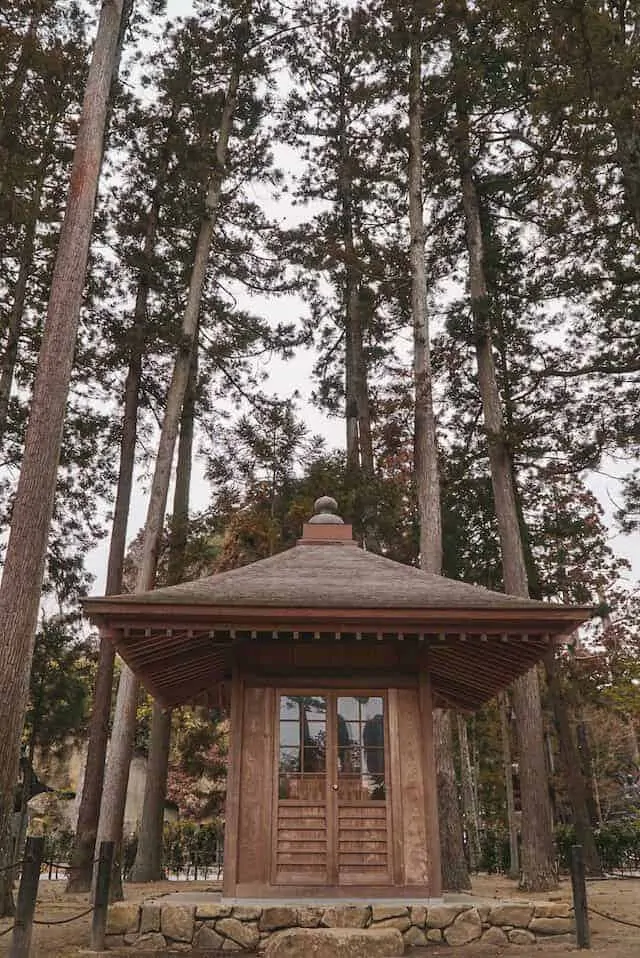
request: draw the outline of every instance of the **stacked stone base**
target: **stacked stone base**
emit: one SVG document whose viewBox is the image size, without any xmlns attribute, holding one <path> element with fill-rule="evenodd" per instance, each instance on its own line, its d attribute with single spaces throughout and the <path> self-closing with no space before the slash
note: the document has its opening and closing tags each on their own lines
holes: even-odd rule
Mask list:
<svg viewBox="0 0 640 958">
<path fill-rule="evenodd" d="M 107 948 L 130 949 L 132 953 L 150 952 L 193 953 L 229 952 L 264 953 L 266 958 L 278 958 L 280 951 L 284 955 L 283 932 L 292 929 L 395 929 L 402 937 L 405 947 L 435 944 L 463 945 L 480 940 L 487 944 L 527 944 L 570 935 L 574 927 L 569 905 L 561 902 L 517 902 L 449 903 L 430 905 L 387 904 L 318 906 L 270 905 L 266 906 L 233 904 L 216 901 L 193 904 L 174 904 L 155 901 L 142 904 L 119 903 L 110 907 L 107 931 Z"/>
</svg>

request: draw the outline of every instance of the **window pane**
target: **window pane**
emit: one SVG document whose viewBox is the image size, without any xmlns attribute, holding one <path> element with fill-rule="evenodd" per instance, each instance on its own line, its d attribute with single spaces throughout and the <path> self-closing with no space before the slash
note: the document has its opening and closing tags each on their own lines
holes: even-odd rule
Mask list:
<svg viewBox="0 0 640 958">
<path fill-rule="evenodd" d="M 286 748 L 280 748 L 280 773 L 293 772 L 300 772 L 300 754 L 298 749 Z"/>
<path fill-rule="evenodd" d="M 318 772 L 324 772 L 325 768 L 325 751 L 323 746 L 318 748 L 303 748 L 303 773 Z"/>
<path fill-rule="evenodd" d="M 298 722 L 282 721 L 281 719 L 280 726 L 280 746 L 299 747 L 300 743 L 300 726 Z"/>
<path fill-rule="evenodd" d="M 304 743 L 305 747 L 320 747 L 324 748 L 326 740 L 326 727 L 325 723 L 306 721 L 304 723 Z"/>
<path fill-rule="evenodd" d="M 288 720 L 297 719 L 299 716 L 299 707 L 297 697 L 284 695 L 280 697 L 280 717 Z"/>
<path fill-rule="evenodd" d="M 337 729 L 338 747 L 346 747 L 352 745 L 359 744 L 361 737 L 361 727 L 359 723 L 355 722 L 348 722 L 338 715 Z"/>
<path fill-rule="evenodd" d="M 380 697 L 371 697 L 366 699 L 361 699 L 361 715 L 362 719 L 370 719 L 377 716 L 383 717 L 383 699 Z"/>
<path fill-rule="evenodd" d="M 339 697 L 337 702 L 338 708 L 338 717 L 348 721 L 358 720 L 359 714 L 359 707 L 358 700 L 352 696 Z"/>
<path fill-rule="evenodd" d="M 363 723 L 362 730 L 362 742 L 365 748 L 374 747 L 381 748 L 384 744 L 384 724 L 383 715 L 380 713 L 368 719 Z"/>
</svg>

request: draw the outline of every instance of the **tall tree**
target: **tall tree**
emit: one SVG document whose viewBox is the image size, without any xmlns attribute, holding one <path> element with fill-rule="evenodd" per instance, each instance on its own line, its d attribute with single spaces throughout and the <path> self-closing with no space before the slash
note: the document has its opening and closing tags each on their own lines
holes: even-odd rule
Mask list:
<svg viewBox="0 0 640 958">
<path fill-rule="evenodd" d="M 50 522 L 53 512 L 58 460 L 96 198 L 109 93 L 117 62 L 120 27 L 124 0 L 105 0 L 102 7 L 87 83 L 70 184 L 67 207 L 57 254 L 45 327 L 32 401 L 20 478 L 12 513 L 12 521 L 0 592 L 0 631 L 4 637 L 0 653 L 0 704 L 8 722 L 0 746 L 0 868 L 6 864 L 9 851 L 9 819 L 20 748 L 20 737 L 26 704 L 29 676 Z M 7 879 L 0 874 L 0 915 L 12 911 L 12 904 Z"/>
</svg>

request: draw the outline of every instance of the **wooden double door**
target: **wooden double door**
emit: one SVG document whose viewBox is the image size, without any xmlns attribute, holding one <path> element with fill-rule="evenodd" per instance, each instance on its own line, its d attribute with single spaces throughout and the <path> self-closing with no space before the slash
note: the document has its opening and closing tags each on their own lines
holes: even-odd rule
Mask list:
<svg viewBox="0 0 640 958">
<path fill-rule="evenodd" d="M 326 690 L 315 692 L 287 689 L 276 692 L 275 760 L 277 772 L 274 818 L 271 881 L 277 885 L 390 885 L 392 876 L 391 847 L 391 819 L 386 696 L 380 692 Z"/>
</svg>

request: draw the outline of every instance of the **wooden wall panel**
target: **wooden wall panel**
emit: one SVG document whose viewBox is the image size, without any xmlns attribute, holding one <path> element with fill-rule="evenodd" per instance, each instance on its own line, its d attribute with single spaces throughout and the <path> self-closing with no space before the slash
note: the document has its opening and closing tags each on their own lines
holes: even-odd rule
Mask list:
<svg viewBox="0 0 640 958">
<path fill-rule="evenodd" d="M 244 692 L 242 751 L 240 763 L 239 811 L 238 822 L 238 883 L 267 882 L 269 875 L 270 841 L 272 813 L 272 763 L 274 751 L 273 742 L 273 717 L 274 689 L 265 687 L 257 688 L 246 686 Z"/>
<path fill-rule="evenodd" d="M 427 832 L 425 818 L 425 801 L 422 764 L 423 758 L 421 735 L 421 718 L 417 691 L 410 689 L 398 689 L 397 693 L 398 726 L 400 761 L 400 785 L 402 808 L 401 838 L 404 867 L 404 883 L 408 885 L 426 885 L 429 877 L 428 871 Z"/>
</svg>

